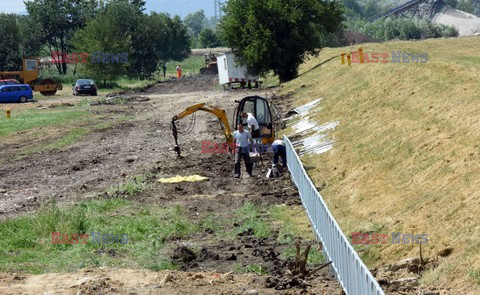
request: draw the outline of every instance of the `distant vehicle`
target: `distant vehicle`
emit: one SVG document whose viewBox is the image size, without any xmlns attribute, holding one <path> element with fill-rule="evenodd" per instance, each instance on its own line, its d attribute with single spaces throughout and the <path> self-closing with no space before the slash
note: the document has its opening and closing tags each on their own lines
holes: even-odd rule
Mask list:
<svg viewBox="0 0 480 295">
<path fill-rule="evenodd" d="M 4 80 L 0 80 L 0 85 L 13 85 L 20 84 L 20 82 L 14 79 L 6 79 Z"/>
<path fill-rule="evenodd" d="M 219 76 L 219 81 L 222 86 L 226 89 L 232 89 L 234 83 L 239 84 L 242 89 L 248 84 L 248 88 L 251 88 L 253 82 L 255 88 L 258 88 L 261 82 L 258 76 L 249 75 L 246 67 L 238 65 L 235 60 L 235 55 L 232 53 L 227 53 L 217 57 L 218 72 Z"/>
<path fill-rule="evenodd" d="M 73 92 L 73 96 L 74 95 L 88 94 L 96 96 L 97 94 L 97 87 L 94 81 L 95 80 L 87 79 L 78 79 L 75 84 L 74 83 L 72 88 Z"/>
<path fill-rule="evenodd" d="M 33 99 L 33 92 L 31 87 L 27 84 L 17 84 L 15 85 L 0 85 L 0 103 L 14 102 L 23 103 Z"/>
<path fill-rule="evenodd" d="M 42 79 L 39 78 L 39 68 L 40 64 L 38 59 L 34 58 L 30 59 L 23 59 L 23 65 L 21 70 L 17 71 L 0 72 L 0 79 L 15 79 L 19 81 L 23 84 L 29 84 L 33 90 L 39 92 L 45 96 L 51 96 L 56 94 L 57 90 L 62 90 L 64 85 L 57 83 L 53 80 L 48 78 Z"/>
</svg>

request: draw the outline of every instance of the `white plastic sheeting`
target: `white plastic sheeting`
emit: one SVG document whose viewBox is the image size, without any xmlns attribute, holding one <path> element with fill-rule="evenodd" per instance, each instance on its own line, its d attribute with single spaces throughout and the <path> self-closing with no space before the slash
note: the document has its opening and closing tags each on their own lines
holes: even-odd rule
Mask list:
<svg viewBox="0 0 480 295">
<path fill-rule="evenodd" d="M 291 126 L 295 133 L 289 135 L 290 138 L 295 138 L 299 137 L 302 138 L 291 143 L 299 150 L 299 155 L 308 154 L 321 154 L 326 152 L 333 148 L 334 140 L 328 137 L 328 132 L 339 126 L 339 121 L 331 122 L 321 125 L 316 124 L 311 118 L 311 114 L 315 113 L 314 107 L 318 105 L 321 99 L 318 99 L 294 109 L 294 112 L 298 114 L 291 118 L 290 117 L 291 123 L 287 124 L 287 126 Z"/>
</svg>

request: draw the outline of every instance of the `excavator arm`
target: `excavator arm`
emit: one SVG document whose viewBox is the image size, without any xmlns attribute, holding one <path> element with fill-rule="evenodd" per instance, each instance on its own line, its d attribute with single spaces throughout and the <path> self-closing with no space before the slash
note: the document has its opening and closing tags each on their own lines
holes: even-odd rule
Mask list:
<svg viewBox="0 0 480 295">
<path fill-rule="evenodd" d="M 223 130 L 227 143 L 233 143 L 233 138 L 230 127 L 227 117 L 226 112 L 222 109 L 213 106 L 207 105 L 204 102 L 200 104 L 194 105 L 189 107 L 179 114 L 173 117 L 171 122 L 172 126 L 173 135 L 175 140 L 175 150 L 180 157 L 180 148 L 178 144 L 178 133 L 176 125 L 176 121 L 180 120 L 186 117 L 199 111 L 203 111 L 208 112 L 216 116 L 223 125 L 224 126 Z"/>
</svg>

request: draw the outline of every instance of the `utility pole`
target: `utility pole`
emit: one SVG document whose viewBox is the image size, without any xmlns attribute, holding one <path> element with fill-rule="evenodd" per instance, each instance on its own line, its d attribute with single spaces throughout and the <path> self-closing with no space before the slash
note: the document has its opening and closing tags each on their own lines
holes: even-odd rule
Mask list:
<svg viewBox="0 0 480 295">
<path fill-rule="evenodd" d="M 218 23 L 222 16 L 223 1 L 219 0 L 214 0 L 214 13 L 215 21 Z"/>
</svg>

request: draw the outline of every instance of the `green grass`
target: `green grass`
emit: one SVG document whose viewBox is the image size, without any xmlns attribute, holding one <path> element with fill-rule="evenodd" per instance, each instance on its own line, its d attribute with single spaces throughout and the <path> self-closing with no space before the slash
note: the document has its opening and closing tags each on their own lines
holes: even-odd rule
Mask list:
<svg viewBox="0 0 480 295">
<path fill-rule="evenodd" d="M 53 202 L 43 206 L 38 213 L 4 221 L 0 223 L 0 271 L 36 273 L 73 271 L 82 268 L 103 266 L 137 268 L 145 268 L 154 270 L 171 269 L 176 267 L 160 254 L 167 240 L 185 237 L 197 231 L 198 227 L 190 222 L 182 207 L 164 208 L 141 206 L 133 202 L 120 199 L 86 201 L 76 205 L 60 208 Z M 52 232 L 59 232 L 67 234 L 89 234 L 86 244 L 52 244 Z M 94 243 L 90 233 L 127 235 L 127 244 L 120 243 L 103 245 Z M 108 251 L 115 253 L 114 257 L 107 255 Z"/>
<path fill-rule="evenodd" d="M 24 151 L 24 155 L 22 157 L 36 153 L 48 150 L 58 149 L 69 146 L 73 144 L 84 137 L 85 135 L 89 133 L 89 130 L 84 128 L 75 128 L 70 131 L 64 136 L 50 143 L 39 145 L 34 146 Z"/>
<path fill-rule="evenodd" d="M 272 87 L 276 87 L 280 85 L 280 81 L 279 78 L 271 73 L 261 77 L 261 80 L 263 80 L 263 87 L 267 87 L 265 88 Z"/>
<path fill-rule="evenodd" d="M 215 214 L 208 214 L 200 221 L 199 226 L 201 227 L 202 231 L 208 230 L 212 230 L 215 235 L 218 236 L 225 236 L 226 231 L 225 230 L 226 225 L 229 221 Z"/>
<path fill-rule="evenodd" d="M 263 266 L 256 264 L 249 264 L 245 266 L 243 266 L 240 264 L 236 264 L 234 267 L 234 272 L 239 274 L 254 273 L 258 275 L 266 275 L 269 273 L 268 272 Z"/>
<path fill-rule="evenodd" d="M 480 269 L 473 269 L 475 270 L 471 270 L 469 274 L 472 280 L 478 285 L 480 285 Z"/>
<path fill-rule="evenodd" d="M 322 252 L 317 249 L 319 248 L 315 245 L 312 245 L 312 246 L 309 253 L 308 260 L 307 259 L 308 264 L 316 264 L 325 263 L 325 257 L 324 257 Z M 296 254 L 296 247 L 289 247 L 289 248 L 285 250 L 282 254 L 282 255 L 284 259 L 291 258 L 295 258 Z M 301 254 L 306 249 L 302 248 L 301 248 Z"/>
<path fill-rule="evenodd" d="M 111 196 L 133 196 L 143 191 L 148 188 L 147 181 L 146 183 L 147 177 L 146 175 L 139 175 L 137 176 L 136 176 L 131 180 L 125 182 L 117 186 L 115 186 L 109 189 L 107 193 Z"/>
<path fill-rule="evenodd" d="M 273 206 L 268 210 L 270 219 L 278 222 L 281 224 L 278 228 L 278 242 L 289 245 L 289 246 L 282 254 L 284 259 L 290 258 L 296 256 L 296 240 L 300 237 L 304 240 L 310 240 L 314 242 L 315 238 L 310 227 L 308 227 L 309 223 L 308 218 L 305 214 L 304 210 L 302 206 L 293 207 L 285 206 Z M 322 252 L 318 250 L 317 244 L 314 243 L 311 247 L 309 254 L 308 261 L 309 264 L 317 264 L 325 262 L 325 259 Z M 305 245 L 301 247 L 302 253 L 305 249 Z"/>
<path fill-rule="evenodd" d="M 241 208 L 237 210 L 237 219 L 241 222 L 241 226 L 237 229 L 237 233 L 243 232 L 247 230 L 252 229 L 255 237 L 261 238 L 265 238 L 271 236 L 271 230 L 266 219 L 262 219 L 260 216 L 259 208 L 251 203 L 247 203 Z"/>
<path fill-rule="evenodd" d="M 86 135 L 95 130 L 106 128 L 130 119 L 132 117 L 122 115 L 104 120 L 104 116 L 94 114 L 88 111 L 89 100 L 84 98 L 79 105 L 72 107 L 58 107 L 50 109 L 15 109 L 11 111 L 11 119 L 6 119 L 5 116 L 0 116 L 0 138 L 4 137 L 7 141 L 31 143 L 16 151 L 19 159 L 32 154 L 44 151 L 64 148 L 73 144 L 84 138 Z M 117 104 L 126 103 L 123 101 L 116 101 Z M 0 108 L 2 114 L 5 111 Z"/>
<path fill-rule="evenodd" d="M 191 56 L 186 59 L 182 61 L 172 61 L 167 63 L 167 76 L 176 76 L 176 67 L 180 64 L 182 68 L 182 75 L 199 74 L 200 70 L 200 69 L 205 67 L 205 60 L 203 56 Z"/>
<path fill-rule="evenodd" d="M 4 117 L 0 117 L 0 137 L 8 135 L 15 132 L 23 131 L 35 128 L 57 125 L 67 125 L 73 121 L 83 120 L 89 118 L 91 114 L 80 108 L 68 108 L 60 107 L 50 110 L 37 110 L 32 109 L 15 112 L 15 110 L 12 111 L 11 116 L 9 120 Z"/>
</svg>

